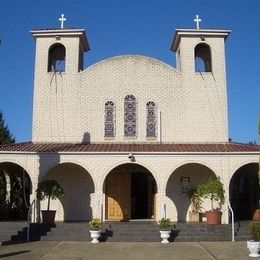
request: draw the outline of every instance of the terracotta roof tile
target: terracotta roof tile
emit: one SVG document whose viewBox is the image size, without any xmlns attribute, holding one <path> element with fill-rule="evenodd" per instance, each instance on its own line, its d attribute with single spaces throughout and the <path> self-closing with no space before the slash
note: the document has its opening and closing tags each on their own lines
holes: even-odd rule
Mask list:
<svg viewBox="0 0 260 260">
<path fill-rule="evenodd" d="M 156 144 L 144 144 L 146 143 L 138 144 L 108 143 L 79 144 L 63 143 L 43 143 L 23 142 L 25 143 L 20 143 L 5 145 L 0 145 L 0 151 L 23 152 L 90 152 L 170 152 L 180 152 L 178 153 L 187 152 L 251 152 L 260 152 L 260 146 L 256 145 L 237 143 L 198 143 L 194 144 L 190 143 L 184 144 L 186 143 Z"/>
</svg>

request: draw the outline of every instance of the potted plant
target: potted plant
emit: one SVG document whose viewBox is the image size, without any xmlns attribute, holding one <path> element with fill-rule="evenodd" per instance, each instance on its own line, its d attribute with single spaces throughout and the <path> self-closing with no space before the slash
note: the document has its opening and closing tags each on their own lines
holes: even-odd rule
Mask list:
<svg viewBox="0 0 260 260">
<path fill-rule="evenodd" d="M 50 210 L 50 200 L 52 199 L 54 200 L 59 198 L 63 196 L 64 194 L 63 188 L 59 185 L 57 181 L 53 180 L 45 180 L 38 183 L 38 187 L 36 191 L 36 196 L 38 200 L 48 199 L 47 210 L 42 210 L 42 217 L 43 223 L 54 225 L 55 219 L 56 210 Z"/>
<path fill-rule="evenodd" d="M 99 243 L 99 240 L 98 240 L 101 236 L 101 231 L 102 223 L 100 219 L 98 218 L 93 218 L 89 223 L 90 229 L 91 227 L 90 232 L 92 240 L 91 243 Z"/>
<path fill-rule="evenodd" d="M 163 218 L 158 221 L 160 232 L 161 238 L 164 239 L 160 242 L 163 243 L 169 243 L 169 240 L 168 239 L 170 238 L 171 230 L 171 225 L 172 227 L 171 220 L 168 218 L 169 219 Z"/>
<path fill-rule="evenodd" d="M 201 213 L 202 205 L 202 200 L 201 198 L 196 191 L 196 189 L 190 189 L 187 194 L 191 202 L 191 211 L 189 211 L 189 221 L 201 221 L 202 219 Z"/>
<path fill-rule="evenodd" d="M 247 243 L 247 248 L 248 248 L 250 252 L 249 256 L 252 257 L 259 257 L 260 243 L 260 221 L 253 221 L 249 223 L 249 229 L 251 234 L 252 240 L 248 240 Z"/>
<path fill-rule="evenodd" d="M 225 203 L 224 190 L 222 182 L 220 181 L 220 177 L 216 177 L 218 178 L 210 178 L 208 182 L 207 183 L 198 185 L 197 190 L 196 192 L 199 198 L 204 199 L 210 199 L 210 206 L 211 204 L 210 210 L 206 211 L 207 221 L 208 224 L 220 224 L 221 222 L 221 218 L 222 214 L 221 209 L 223 204 Z"/>
</svg>

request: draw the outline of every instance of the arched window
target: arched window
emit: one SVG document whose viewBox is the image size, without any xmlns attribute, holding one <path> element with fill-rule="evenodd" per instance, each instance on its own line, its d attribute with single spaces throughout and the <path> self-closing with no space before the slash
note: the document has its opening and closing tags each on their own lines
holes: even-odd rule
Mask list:
<svg viewBox="0 0 260 260">
<path fill-rule="evenodd" d="M 50 47 L 48 55 L 48 72 L 64 72 L 65 70 L 66 51 L 65 47 L 61 44 L 55 44 Z"/>
<path fill-rule="evenodd" d="M 156 121 L 156 106 L 154 102 L 152 101 L 148 101 L 146 104 L 146 112 L 147 116 L 146 123 L 146 136 L 149 137 L 156 137 L 156 126 L 157 128 Z"/>
<path fill-rule="evenodd" d="M 136 100 L 135 96 L 131 95 L 127 95 L 124 100 L 124 133 L 125 137 L 131 137 L 136 136 Z"/>
<path fill-rule="evenodd" d="M 210 47 L 208 45 L 204 43 L 199 43 L 195 48 L 195 71 L 198 72 L 212 72 L 212 68 L 211 55 Z"/>
<path fill-rule="evenodd" d="M 114 137 L 115 135 L 115 107 L 113 102 L 111 101 L 107 101 L 105 104 L 105 134 L 104 132 L 105 137 Z"/>
</svg>

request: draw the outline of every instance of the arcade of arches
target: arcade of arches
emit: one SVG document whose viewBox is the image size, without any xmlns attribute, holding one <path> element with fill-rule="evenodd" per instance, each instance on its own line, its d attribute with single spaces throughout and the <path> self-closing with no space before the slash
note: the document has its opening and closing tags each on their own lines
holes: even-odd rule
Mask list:
<svg viewBox="0 0 260 260">
<path fill-rule="evenodd" d="M 106 220 L 154 219 L 156 218 L 156 204 L 157 184 L 155 179 L 150 171 L 141 165 L 133 163 L 128 163 L 117 166 L 109 172 L 105 179 L 103 186 L 103 192 L 105 199 L 104 215 Z M 59 220 L 70 221 L 84 221 L 93 218 L 93 205 L 96 204 L 92 201 L 95 194 L 95 187 L 94 182 L 89 172 L 79 165 L 72 163 L 62 163 L 50 168 L 44 176 L 44 178 L 57 180 L 64 189 L 65 193 L 64 197 L 60 200 L 51 202 L 53 208 L 58 209 Z M 17 164 L 9 162 L 1 162 L 0 167 L 0 220 L 9 220 L 26 219 L 30 197 L 32 194 L 32 183 L 29 175 L 24 168 Z M 198 184 L 204 183 L 211 177 L 217 176 L 210 168 L 198 163 L 187 163 L 174 170 L 167 181 L 166 190 L 166 195 L 170 202 L 167 210 L 172 219 L 176 218 L 177 221 L 187 221 L 190 208 L 190 201 L 184 190 L 196 188 Z M 258 163 L 250 163 L 242 166 L 235 171 L 229 183 L 229 198 L 234 211 L 236 220 L 247 220 L 252 219 L 252 212 L 258 206 L 259 182 L 258 175 L 259 167 Z M 45 204 L 41 202 L 41 208 L 44 209 Z"/>
</svg>

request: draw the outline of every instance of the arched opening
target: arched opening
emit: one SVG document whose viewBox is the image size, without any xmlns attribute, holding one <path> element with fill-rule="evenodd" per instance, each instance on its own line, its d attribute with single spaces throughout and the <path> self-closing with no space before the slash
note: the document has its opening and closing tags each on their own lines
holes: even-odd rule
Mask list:
<svg viewBox="0 0 260 260">
<path fill-rule="evenodd" d="M 242 220 L 248 220 L 252 219 L 253 210 L 258 207 L 258 195 L 260 191 L 259 188 L 259 182 L 258 177 L 259 165 L 256 163 L 251 163 L 243 166 L 238 169 L 233 175 L 230 182 L 229 189 L 229 194 L 231 206 L 234 211 L 235 218 L 237 221 Z"/>
<path fill-rule="evenodd" d="M 48 72 L 65 72 L 65 65 L 66 55 L 66 51 L 65 47 L 61 44 L 55 44 L 50 47 L 48 55 Z"/>
<path fill-rule="evenodd" d="M 86 221 L 92 219 L 92 211 L 91 196 L 94 192 L 94 183 L 89 173 L 82 167 L 76 164 L 72 163 L 62 163 L 51 168 L 45 175 L 44 179 L 52 179 L 57 181 L 61 185 L 64 190 L 65 194 L 60 200 L 51 201 L 51 209 L 57 210 L 56 215 L 56 220 L 63 221 Z M 47 201 L 43 201 L 41 204 L 41 209 L 47 209 Z"/>
<path fill-rule="evenodd" d="M 0 220 L 26 220 L 29 207 L 30 207 L 30 196 L 32 193 L 32 185 L 31 180 L 29 175 L 24 168 L 14 163 L 9 162 L 0 163 Z"/>
<path fill-rule="evenodd" d="M 155 219 L 155 196 L 157 192 L 157 187 L 156 182 L 154 178 L 150 172 L 144 167 L 138 164 L 128 163 L 119 166 L 113 169 L 107 176 L 104 183 L 104 191 L 106 199 L 105 206 L 105 217 L 107 220 L 126 221 L 132 219 Z"/>
<path fill-rule="evenodd" d="M 166 195 L 172 203 L 169 207 L 168 212 L 171 216 L 170 215 L 171 219 L 178 221 L 185 221 L 189 220 L 189 211 L 191 204 L 190 199 L 187 193 L 192 189 L 196 189 L 198 185 L 202 183 L 206 183 L 211 177 L 216 177 L 213 171 L 207 167 L 201 164 L 195 163 L 189 163 L 184 165 L 183 165 L 176 169 L 171 175 L 167 183 L 166 191 Z"/>
<path fill-rule="evenodd" d="M 210 47 L 207 44 L 203 43 L 199 43 L 195 48 L 195 71 L 198 72 L 212 72 L 212 64 Z"/>
</svg>

